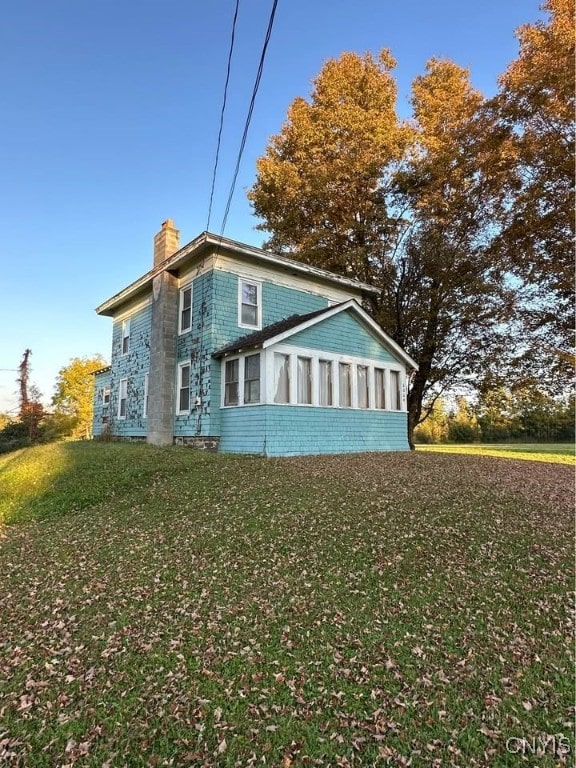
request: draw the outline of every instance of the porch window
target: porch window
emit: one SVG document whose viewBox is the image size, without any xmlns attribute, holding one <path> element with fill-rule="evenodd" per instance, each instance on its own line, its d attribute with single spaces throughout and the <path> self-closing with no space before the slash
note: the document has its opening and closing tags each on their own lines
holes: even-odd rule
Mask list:
<svg viewBox="0 0 576 768">
<path fill-rule="evenodd" d="M 319 360 L 319 404 L 322 406 L 333 406 L 333 401 L 332 367 L 332 362 L 329 360 Z"/>
<path fill-rule="evenodd" d="M 290 395 L 290 356 L 286 354 L 274 353 L 274 379 L 275 383 L 274 398 L 274 403 L 289 403 Z"/>
<path fill-rule="evenodd" d="M 244 404 L 260 403 L 260 354 L 256 354 L 244 357 Z"/>
<path fill-rule="evenodd" d="M 312 385 L 311 366 L 312 362 L 310 358 L 304 357 L 297 357 L 297 400 L 298 404 L 312 404 Z"/>
<path fill-rule="evenodd" d="M 239 359 L 234 359 L 232 360 L 227 360 L 225 364 L 225 388 L 224 405 L 238 405 L 239 401 Z"/>
<path fill-rule="evenodd" d="M 358 408 L 367 409 L 369 405 L 368 378 L 368 366 L 357 365 L 357 400 Z"/>
<path fill-rule="evenodd" d="M 384 369 L 376 368 L 374 369 L 375 391 L 375 409 L 386 409 L 385 381 L 385 374 Z"/>
<path fill-rule="evenodd" d="M 340 407 L 351 407 L 352 402 L 351 399 L 352 390 L 351 381 L 351 365 L 347 363 L 339 363 L 339 380 L 340 402 Z"/>
<path fill-rule="evenodd" d="M 400 371 L 390 371 L 391 408 L 393 410 L 401 410 L 401 400 L 400 377 Z"/>
</svg>

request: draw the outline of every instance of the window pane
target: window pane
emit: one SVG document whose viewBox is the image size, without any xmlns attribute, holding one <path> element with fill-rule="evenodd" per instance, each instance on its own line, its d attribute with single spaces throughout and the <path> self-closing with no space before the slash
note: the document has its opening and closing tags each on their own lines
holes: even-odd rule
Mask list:
<svg viewBox="0 0 576 768">
<path fill-rule="evenodd" d="M 319 389 L 319 403 L 323 406 L 329 406 L 333 405 L 332 369 L 332 365 L 331 361 L 319 360 Z"/>
<path fill-rule="evenodd" d="M 358 407 L 364 409 L 368 408 L 369 399 L 368 390 L 368 371 L 367 367 L 358 365 L 357 368 L 357 385 Z"/>
<path fill-rule="evenodd" d="M 397 371 L 391 371 L 390 374 L 391 403 L 391 410 L 400 410 L 401 408 L 400 378 L 400 373 Z"/>
<path fill-rule="evenodd" d="M 339 369 L 340 404 L 341 407 L 351 407 L 351 365 L 340 362 Z"/>
<path fill-rule="evenodd" d="M 256 326 L 258 324 L 257 319 L 257 308 L 258 307 L 244 304 L 242 306 L 241 320 L 243 324 Z"/>
<path fill-rule="evenodd" d="M 311 404 L 312 400 L 311 364 L 311 358 L 297 357 L 297 402 L 300 404 Z"/>
<path fill-rule="evenodd" d="M 188 411 L 190 407 L 190 365 L 180 367 L 180 379 L 179 402 L 179 411 Z"/>
<path fill-rule="evenodd" d="M 225 368 L 225 397 L 224 401 L 225 405 L 238 405 L 239 397 L 238 393 L 239 387 L 238 388 L 239 359 L 226 361 Z"/>
<path fill-rule="evenodd" d="M 125 417 L 126 415 L 126 399 L 124 398 L 120 400 L 120 414 L 119 412 L 120 417 Z"/>
<path fill-rule="evenodd" d="M 242 303 L 256 306 L 257 302 L 258 292 L 257 285 L 244 282 L 242 284 Z"/>
<path fill-rule="evenodd" d="M 256 403 L 260 402 L 260 354 L 247 356 L 244 361 L 244 403 Z"/>
<path fill-rule="evenodd" d="M 386 407 L 385 392 L 385 385 L 384 370 L 376 368 L 374 372 L 375 376 L 375 407 L 378 409 L 383 409 Z"/>
<path fill-rule="evenodd" d="M 288 403 L 290 396 L 290 360 L 289 355 L 275 353 L 274 358 L 274 373 L 275 387 L 274 402 L 279 403 Z"/>
</svg>

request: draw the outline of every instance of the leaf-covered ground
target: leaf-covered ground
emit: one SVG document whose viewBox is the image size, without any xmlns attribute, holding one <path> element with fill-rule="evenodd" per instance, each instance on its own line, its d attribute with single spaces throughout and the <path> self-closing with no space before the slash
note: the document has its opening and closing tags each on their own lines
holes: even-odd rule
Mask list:
<svg viewBox="0 0 576 768">
<path fill-rule="evenodd" d="M 534 461 L 540 461 L 565 464 L 575 466 L 576 462 L 574 443 L 516 443 L 500 444 L 491 443 L 487 444 L 449 444 L 419 445 L 417 450 L 441 453 L 457 453 L 480 456 L 486 456 Z"/>
<path fill-rule="evenodd" d="M 573 764 L 573 731 L 573 471 L 566 466 L 444 454 L 395 454 L 277 460 L 204 454 L 185 449 L 156 449 L 140 445 L 71 444 L 28 450 L 0 461 L 0 511 L 7 520 L 29 520 L 19 525 L 5 525 L 0 534 L 0 765 L 12 766 L 340 766 L 549 766 Z"/>
</svg>

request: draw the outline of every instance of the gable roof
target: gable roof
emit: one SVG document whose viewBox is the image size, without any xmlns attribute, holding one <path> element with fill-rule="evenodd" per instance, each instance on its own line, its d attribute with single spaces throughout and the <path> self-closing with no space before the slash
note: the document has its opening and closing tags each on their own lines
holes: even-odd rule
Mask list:
<svg viewBox="0 0 576 768">
<path fill-rule="evenodd" d="M 264 349 L 331 317 L 345 311 L 352 311 L 386 347 L 407 365 L 409 369 L 418 370 L 418 365 L 370 316 L 355 300 L 351 300 L 303 315 L 294 315 L 240 338 L 216 351 L 212 356 L 216 358 L 223 357 L 249 349 L 260 348 Z"/>
<path fill-rule="evenodd" d="M 177 274 L 179 269 L 191 262 L 196 258 L 200 259 L 209 250 L 222 251 L 295 273 L 303 277 L 308 277 L 371 294 L 380 293 L 380 289 L 354 279 L 346 277 L 282 256 L 205 231 L 174 254 L 101 304 L 95 309 L 98 314 L 111 316 L 117 308 L 134 297 L 151 289 L 153 278 L 166 270 Z"/>
</svg>

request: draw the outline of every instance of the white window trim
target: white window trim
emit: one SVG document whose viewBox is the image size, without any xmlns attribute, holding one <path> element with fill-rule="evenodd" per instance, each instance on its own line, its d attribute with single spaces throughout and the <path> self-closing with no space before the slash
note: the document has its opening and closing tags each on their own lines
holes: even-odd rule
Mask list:
<svg viewBox="0 0 576 768">
<path fill-rule="evenodd" d="M 407 384 L 406 371 L 401 363 L 338 354 L 317 349 L 305 348 L 284 344 L 279 344 L 263 349 L 248 350 L 244 353 L 222 358 L 221 365 L 221 408 L 253 407 L 261 405 L 288 406 L 302 408 L 318 407 L 331 409 L 365 411 L 374 411 L 384 413 L 407 413 Z M 261 355 L 260 366 L 261 383 L 260 388 L 260 403 L 244 404 L 244 357 L 258 353 Z M 274 403 L 274 353 L 289 355 L 290 377 L 289 403 Z M 297 403 L 297 357 L 307 357 L 312 359 L 312 404 Z M 225 381 L 225 362 L 235 359 L 239 360 L 239 405 L 224 405 Z M 319 405 L 319 360 L 332 361 L 332 406 Z M 340 406 L 339 377 L 339 363 L 346 363 L 350 365 L 352 393 L 351 406 Z M 368 408 L 358 408 L 357 377 L 357 365 L 368 367 Z M 384 369 L 385 400 L 387 407 L 383 409 L 376 408 L 374 368 Z M 397 371 L 400 375 L 401 410 L 390 409 L 391 397 L 391 382 L 390 371 Z"/>
<path fill-rule="evenodd" d="M 182 378 L 182 370 L 185 366 L 190 368 L 189 377 L 189 406 L 191 406 L 192 398 L 191 375 L 191 365 L 190 361 L 184 361 L 179 363 L 178 362 L 176 389 L 176 415 L 189 415 L 191 411 L 190 407 L 186 410 L 180 410 L 180 393 Z"/>
<path fill-rule="evenodd" d="M 148 409 L 147 405 L 149 385 L 149 372 L 144 373 L 144 391 L 143 412 L 142 417 L 147 419 L 148 415 Z"/>
<path fill-rule="evenodd" d="M 254 330 L 260 330 L 262 327 L 262 282 L 249 278 L 238 276 L 238 297 L 237 318 L 239 327 Z M 257 325 L 251 325 L 242 322 L 242 284 L 245 283 L 256 286 L 257 292 Z"/>
<path fill-rule="evenodd" d="M 109 407 L 111 402 L 111 386 L 107 386 L 102 389 L 102 407 Z"/>
<path fill-rule="evenodd" d="M 118 397 L 118 401 L 117 416 L 118 420 L 125 420 L 126 418 L 128 398 L 128 378 L 121 378 L 119 381 Z M 124 399 L 126 404 L 125 410 L 125 414 L 121 416 L 121 407 L 122 399 Z M 125 396 L 126 397 L 122 398 L 122 386 L 125 382 L 126 392 Z"/>
<path fill-rule="evenodd" d="M 124 356 L 128 354 L 130 350 L 131 323 L 130 316 L 122 320 L 121 331 L 121 356 Z M 128 339 L 128 343 L 126 351 L 124 351 L 124 340 L 126 337 Z"/>
<path fill-rule="evenodd" d="M 191 281 L 181 287 L 179 291 L 178 312 L 178 335 L 188 332 L 192 329 L 193 296 L 193 286 Z M 181 324 L 182 320 L 183 300 L 184 292 L 190 288 L 190 325 L 184 328 Z"/>
</svg>

